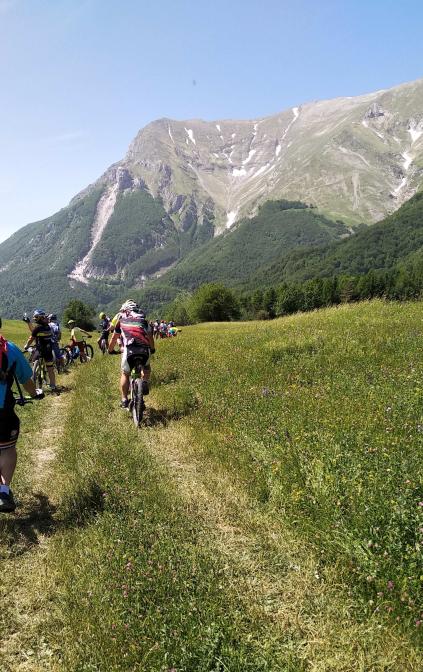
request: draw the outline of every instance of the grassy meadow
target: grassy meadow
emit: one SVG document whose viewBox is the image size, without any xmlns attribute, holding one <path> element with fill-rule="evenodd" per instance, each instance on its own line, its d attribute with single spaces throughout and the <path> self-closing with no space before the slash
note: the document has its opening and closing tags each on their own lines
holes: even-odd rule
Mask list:
<svg viewBox="0 0 423 672">
<path fill-rule="evenodd" d="M 0 520 L 0 560 L 2 607 L 0 614 L 0 656 L 5 670 L 233 672 L 413 672 L 422 669 L 423 492 L 422 488 L 423 400 L 422 303 L 392 304 L 372 302 L 296 315 L 270 322 L 205 324 L 183 329 L 176 339 L 159 342 L 153 362 L 153 386 L 144 427 L 138 432 L 118 405 L 118 357 L 99 356 L 60 379 L 65 393 L 21 410 L 23 433 L 19 444 L 20 462 L 13 488 L 22 505 L 15 517 Z M 6 322 L 4 335 L 23 343 L 25 326 Z"/>
</svg>

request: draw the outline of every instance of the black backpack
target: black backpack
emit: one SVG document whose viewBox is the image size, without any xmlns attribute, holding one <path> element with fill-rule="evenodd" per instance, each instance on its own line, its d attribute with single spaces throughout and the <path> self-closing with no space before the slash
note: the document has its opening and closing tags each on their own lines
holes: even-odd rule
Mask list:
<svg viewBox="0 0 423 672">
<path fill-rule="evenodd" d="M 14 379 L 15 373 L 16 363 L 13 363 L 9 368 L 8 363 L 7 353 L 3 353 L 2 358 L 2 362 L 0 370 L 0 383 L 7 385 L 7 389 L 4 404 L 4 410 L 14 409 L 15 404 L 15 399 L 12 390 Z"/>
</svg>

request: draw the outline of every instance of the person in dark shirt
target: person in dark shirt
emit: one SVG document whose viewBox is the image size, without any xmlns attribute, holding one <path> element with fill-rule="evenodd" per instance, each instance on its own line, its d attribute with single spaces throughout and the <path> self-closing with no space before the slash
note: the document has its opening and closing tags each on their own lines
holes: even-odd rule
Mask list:
<svg viewBox="0 0 423 672">
<path fill-rule="evenodd" d="M 99 316 L 100 320 L 99 330 L 100 332 L 100 336 L 97 342 L 98 345 L 101 349 L 101 343 L 103 339 L 106 343 L 106 350 L 108 347 L 109 337 L 110 333 L 111 319 L 102 311 Z"/>
<path fill-rule="evenodd" d="M 50 386 L 53 391 L 57 391 L 55 376 L 54 363 L 53 340 L 53 334 L 48 322 L 48 317 L 44 310 L 38 309 L 33 312 L 33 323 L 29 322 L 28 325 L 31 335 L 24 347 L 26 350 L 35 340 L 36 346 L 37 354 L 43 358 L 46 365 Z"/>
<path fill-rule="evenodd" d="M 19 435 L 20 421 L 14 410 L 15 400 L 12 390 L 13 383 L 16 377 L 18 381 L 33 398 L 41 399 L 44 395 L 41 390 L 36 390 L 32 377 L 32 369 L 18 347 L 13 343 L 6 340 L 0 333 L 0 513 L 14 512 L 16 505 L 10 486 L 17 462 L 17 455 L 16 446 Z M 0 329 L 2 324 L 0 316 Z"/>
</svg>

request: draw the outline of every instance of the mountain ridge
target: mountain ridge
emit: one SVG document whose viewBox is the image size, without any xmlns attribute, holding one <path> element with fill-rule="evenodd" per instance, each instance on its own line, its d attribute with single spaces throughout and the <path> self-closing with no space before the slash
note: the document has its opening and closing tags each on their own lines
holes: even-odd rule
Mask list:
<svg viewBox="0 0 423 672">
<path fill-rule="evenodd" d="M 29 278 L 31 261 L 46 266 L 65 297 L 80 292 L 94 301 L 114 296 L 118 287 L 142 287 L 174 267 L 196 248 L 225 232 L 235 232 L 245 218 L 253 219 L 266 201 L 300 201 L 310 205 L 323 216 L 344 222 L 349 226 L 382 220 L 421 188 L 423 177 L 423 83 L 422 79 L 357 97 L 347 97 L 304 103 L 271 116 L 248 120 L 171 120 L 166 117 L 151 122 L 136 134 L 124 158 L 108 167 L 98 179 L 74 197 L 67 206 L 54 215 L 24 228 L 0 245 L 0 297 L 5 295 L 7 286 L 18 287 L 18 270 Z M 36 298 L 42 296 L 39 291 L 28 294 Z"/>
</svg>

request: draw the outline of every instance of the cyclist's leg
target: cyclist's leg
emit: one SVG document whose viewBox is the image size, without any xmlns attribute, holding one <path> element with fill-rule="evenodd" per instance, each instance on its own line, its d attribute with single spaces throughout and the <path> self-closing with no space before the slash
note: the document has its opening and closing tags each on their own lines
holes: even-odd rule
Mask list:
<svg viewBox="0 0 423 672">
<path fill-rule="evenodd" d="M 0 423 L 0 511 L 6 512 L 10 512 L 14 510 L 16 505 L 9 487 L 16 467 L 17 459 L 16 445 L 19 434 L 19 419 L 13 411 L 7 413 L 1 414 Z"/>
<path fill-rule="evenodd" d="M 142 371 L 143 389 L 143 394 L 148 396 L 149 392 L 149 382 L 151 374 L 150 356 L 146 356 L 145 360 L 143 363 Z"/>
<path fill-rule="evenodd" d="M 82 362 L 87 362 L 87 356 L 84 344 L 84 342 L 82 341 L 77 343 L 80 350 L 80 358 Z"/>
<path fill-rule="evenodd" d="M 49 382 L 51 389 L 55 389 L 56 387 L 55 371 L 54 366 L 54 356 L 53 351 L 51 347 L 46 348 L 42 353 L 45 363 L 47 371 L 47 375 L 49 380 Z"/>
<path fill-rule="evenodd" d="M 51 389 L 55 389 L 56 387 L 56 382 L 54 364 L 53 362 L 46 362 L 46 366 L 48 378 L 49 378 L 49 382 Z"/>
<path fill-rule="evenodd" d="M 128 401 L 128 397 L 130 385 L 130 377 L 131 369 L 127 359 L 127 352 L 125 347 L 122 354 L 121 367 L 120 389 L 121 391 L 121 405 L 123 406 L 127 405 Z"/>
</svg>

